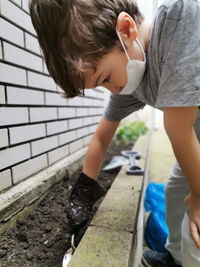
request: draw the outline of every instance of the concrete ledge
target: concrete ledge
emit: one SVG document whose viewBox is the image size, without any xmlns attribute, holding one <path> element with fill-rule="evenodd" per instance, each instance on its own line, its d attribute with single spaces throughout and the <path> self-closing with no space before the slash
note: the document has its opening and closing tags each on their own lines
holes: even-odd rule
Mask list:
<svg viewBox="0 0 200 267">
<path fill-rule="evenodd" d="M 27 208 L 32 206 L 34 203 L 38 204 L 45 195 L 45 192 L 48 192 L 48 189 L 58 182 L 62 180 L 65 175 L 71 176 L 72 174 L 82 166 L 84 157 L 88 148 L 83 149 L 78 151 L 54 164 L 48 168 L 31 177 L 8 190 L 0 195 L 0 234 L 4 231 L 9 227 L 15 222 L 18 215 L 23 217 L 22 213 L 26 214 L 28 213 Z"/>
<path fill-rule="evenodd" d="M 138 210 L 139 212 L 140 197 L 143 184 L 143 176 L 133 176 L 125 174 L 127 166 L 123 166 L 123 167 L 113 183 L 111 187 L 101 204 L 73 256 L 69 264 L 69 267 L 84 267 L 88 266 L 97 267 L 127 267 L 133 266 L 134 254 L 136 250 L 135 247 L 135 242 L 137 238 Z M 133 149 L 142 153 L 142 158 L 137 162 L 141 167 L 145 167 L 147 153 L 150 140 L 150 132 L 148 134 L 139 138 Z"/>
<path fill-rule="evenodd" d="M 97 267 L 95 266 L 102 267 L 109 267 L 113 266 L 118 267 L 123 267 L 128 266 L 129 254 L 131 248 L 132 238 L 132 234 L 128 232 L 122 231 L 118 231 L 107 228 L 90 226 L 87 230 L 86 234 L 84 235 L 84 239 L 79 245 L 69 265 L 71 267 L 84 267 L 88 266 Z"/>
</svg>

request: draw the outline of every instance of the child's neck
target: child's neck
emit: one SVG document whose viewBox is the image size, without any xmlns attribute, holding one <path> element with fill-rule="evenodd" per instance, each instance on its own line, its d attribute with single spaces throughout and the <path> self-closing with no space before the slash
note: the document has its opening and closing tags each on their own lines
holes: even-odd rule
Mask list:
<svg viewBox="0 0 200 267">
<path fill-rule="evenodd" d="M 145 19 L 144 19 L 140 25 L 139 24 L 138 31 L 138 38 L 143 47 L 145 52 L 147 51 L 148 46 L 150 38 L 151 23 Z"/>
</svg>

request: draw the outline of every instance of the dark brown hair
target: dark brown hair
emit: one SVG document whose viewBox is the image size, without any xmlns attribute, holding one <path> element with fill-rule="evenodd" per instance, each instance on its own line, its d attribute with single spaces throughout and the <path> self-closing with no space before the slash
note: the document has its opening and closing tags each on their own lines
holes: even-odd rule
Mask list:
<svg viewBox="0 0 200 267">
<path fill-rule="evenodd" d="M 42 50 L 47 67 L 54 80 L 65 92 L 64 97 L 73 97 L 81 94 L 81 89 L 84 89 L 84 81 L 83 74 L 86 69 L 95 68 L 95 65 L 101 57 L 109 52 L 119 43 L 116 31 L 116 26 L 117 18 L 120 12 L 124 11 L 131 15 L 138 25 L 143 19 L 143 18 L 134 0 L 30 0 L 29 5 L 32 22 L 37 33 L 40 46 Z"/>
</svg>

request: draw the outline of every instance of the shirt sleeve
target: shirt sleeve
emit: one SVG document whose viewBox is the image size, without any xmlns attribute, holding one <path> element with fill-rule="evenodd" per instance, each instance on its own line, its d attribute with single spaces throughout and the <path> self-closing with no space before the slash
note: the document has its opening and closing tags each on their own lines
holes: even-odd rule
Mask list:
<svg viewBox="0 0 200 267">
<path fill-rule="evenodd" d="M 167 32 L 172 34 L 171 30 L 173 27 L 173 36 L 167 53 L 163 54 L 161 65 L 161 73 L 157 97 L 155 107 L 157 108 L 187 106 L 200 106 L 200 18 L 200 1 L 192 0 L 183 0 L 181 1 L 177 1 L 168 11 L 161 41 L 163 43 L 167 42 Z M 177 10 L 179 11 L 177 15 Z"/>
<path fill-rule="evenodd" d="M 119 121 L 121 120 L 135 111 L 144 108 L 145 104 L 138 100 L 138 99 L 131 95 L 126 95 L 112 94 L 110 97 L 110 99 L 103 116 L 106 119 L 110 121 Z"/>
</svg>

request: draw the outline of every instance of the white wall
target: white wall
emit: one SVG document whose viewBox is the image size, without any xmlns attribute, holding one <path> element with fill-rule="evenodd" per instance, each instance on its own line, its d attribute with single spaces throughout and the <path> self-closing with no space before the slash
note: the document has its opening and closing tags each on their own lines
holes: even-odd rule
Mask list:
<svg viewBox="0 0 200 267">
<path fill-rule="evenodd" d="M 89 91 L 85 97 L 79 97 L 69 100 L 61 98 L 59 94 L 59 89 L 49 75 L 41 55 L 35 32 L 31 23 L 30 17 L 28 13 L 28 0 L 0 0 L 0 190 L 5 189 L 19 182 L 37 172 L 45 168 L 62 158 L 77 150 L 87 146 L 94 131 L 103 112 L 104 106 L 104 93 L 101 89 Z"/>
</svg>

